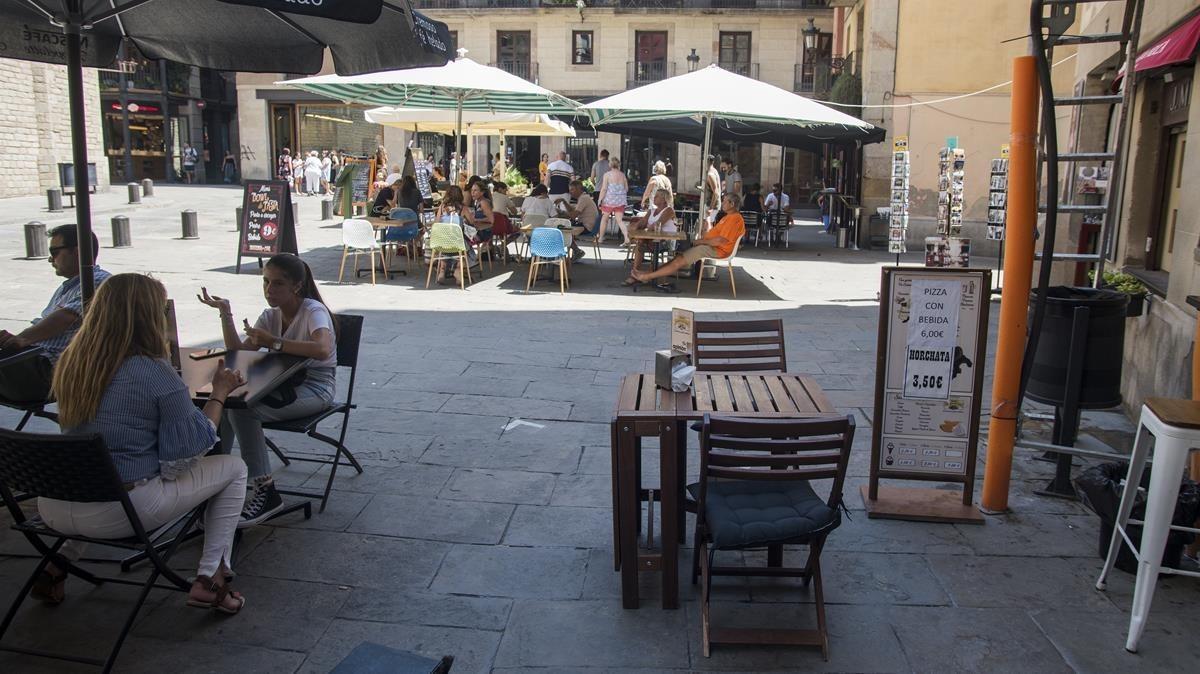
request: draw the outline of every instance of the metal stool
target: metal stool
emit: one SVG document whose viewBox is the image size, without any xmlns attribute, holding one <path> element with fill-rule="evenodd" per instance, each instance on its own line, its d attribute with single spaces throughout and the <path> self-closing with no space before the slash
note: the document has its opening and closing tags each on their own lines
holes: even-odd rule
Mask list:
<svg viewBox="0 0 1200 674">
<path fill-rule="evenodd" d="M 1129 629 L 1125 649 L 1135 653 L 1146 622 L 1159 573 L 1200 577 L 1200 573 L 1160 567 L 1168 535 L 1171 530 L 1200 533 L 1200 529 L 1171 525 L 1179 493 L 1181 477 L 1191 451 L 1200 447 L 1200 402 L 1180 399 L 1148 398 L 1142 408 L 1128 473 L 1106 561 L 1096 585 L 1098 590 L 1106 590 L 1106 577 L 1115 564 L 1122 539 L 1128 544 L 1138 562 Z M 1146 512 L 1144 522 L 1130 519 L 1149 451 L 1149 434 L 1155 437 L 1154 457 L 1149 488 L 1146 493 Z M 1132 544 L 1125 530 L 1128 524 L 1140 524 L 1143 528 L 1140 546 Z"/>
</svg>

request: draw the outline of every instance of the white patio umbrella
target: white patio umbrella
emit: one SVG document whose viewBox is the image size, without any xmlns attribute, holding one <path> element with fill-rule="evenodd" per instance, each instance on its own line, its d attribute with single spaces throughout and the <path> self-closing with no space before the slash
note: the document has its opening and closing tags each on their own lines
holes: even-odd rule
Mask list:
<svg viewBox="0 0 1200 674">
<path fill-rule="evenodd" d="M 575 131 L 571 126 L 544 114 L 473 112 L 463 112 L 461 122 L 463 129 L 470 135 L 517 135 L 575 137 Z M 385 106 L 364 111 L 365 121 L 415 132 L 424 132 L 451 135 L 455 132 L 457 111 Z"/>
<path fill-rule="evenodd" d="M 455 149 L 459 148 L 464 112 L 568 114 L 577 114 L 581 104 L 497 68 L 483 65 L 463 56 L 443 66 L 395 70 L 347 77 L 330 75 L 283 81 L 276 84 L 297 88 L 354 104 L 452 110 L 456 111 L 455 128 Z"/>
<path fill-rule="evenodd" d="M 715 64 L 702 69 L 643 86 L 584 105 L 593 125 L 626 132 L 651 131 L 652 123 L 670 120 L 692 121 L 692 126 L 702 126 L 702 160 L 707 171 L 707 157 L 710 153 L 715 122 L 722 125 L 722 134 L 741 137 L 758 136 L 762 141 L 776 143 L 849 141 L 876 142 L 883 138 L 883 130 L 861 120 L 775 86 L 727 71 Z M 669 130 L 678 137 L 690 137 L 692 127 L 675 124 Z M 708 180 L 702 180 L 701 205 L 707 204 Z"/>
</svg>

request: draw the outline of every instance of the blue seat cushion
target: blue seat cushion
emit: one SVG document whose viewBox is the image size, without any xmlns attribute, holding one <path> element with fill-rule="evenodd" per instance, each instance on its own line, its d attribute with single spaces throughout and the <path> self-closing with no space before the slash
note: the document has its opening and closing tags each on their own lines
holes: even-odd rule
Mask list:
<svg viewBox="0 0 1200 674">
<path fill-rule="evenodd" d="M 791 542 L 801 544 L 816 535 L 828 533 L 840 524 L 840 514 L 815 493 L 807 480 L 776 481 L 772 480 L 714 480 L 709 482 L 705 501 L 705 518 L 713 546 L 718 549 L 733 549 Z"/>
</svg>

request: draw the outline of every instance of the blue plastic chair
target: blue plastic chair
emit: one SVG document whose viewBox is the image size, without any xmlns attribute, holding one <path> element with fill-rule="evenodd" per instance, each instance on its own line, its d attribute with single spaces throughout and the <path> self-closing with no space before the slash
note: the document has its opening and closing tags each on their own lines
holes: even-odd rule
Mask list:
<svg viewBox="0 0 1200 674">
<path fill-rule="evenodd" d="M 401 223 L 397 226 L 389 226 L 384 230 L 382 240 L 385 254 L 391 249 L 393 256 L 397 248 L 404 248 L 406 252 L 406 268 L 411 265 L 416 253 L 416 240 L 421 233 L 420 217 L 413 209 L 403 208 L 396 208 L 389 213 L 388 220 Z M 407 274 L 407 271 L 391 271 L 390 266 L 390 259 L 385 259 L 385 268 L 389 275 L 396 273 Z"/>
<path fill-rule="evenodd" d="M 569 286 L 566 263 L 567 255 L 566 241 L 561 231 L 556 228 L 548 227 L 540 227 L 532 230 L 529 243 L 530 263 L 530 268 L 525 291 L 527 294 L 536 277 L 536 268 L 540 265 L 554 265 L 558 267 L 560 276 L 560 294 L 565 294 L 565 288 Z"/>
</svg>

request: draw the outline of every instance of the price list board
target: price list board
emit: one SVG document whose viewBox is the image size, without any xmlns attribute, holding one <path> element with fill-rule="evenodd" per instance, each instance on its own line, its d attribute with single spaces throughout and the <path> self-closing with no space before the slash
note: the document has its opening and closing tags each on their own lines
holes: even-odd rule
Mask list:
<svg viewBox="0 0 1200 674">
<path fill-rule="evenodd" d="M 869 505 L 878 497 L 880 478 L 959 483 L 965 485 L 960 508 L 971 505 L 974 483 L 990 296 L 991 271 L 888 266 L 882 273 L 875 401 L 870 481 L 863 494 Z M 954 493 L 941 490 L 910 490 L 908 505 L 921 512 L 919 492 L 940 492 L 940 498 Z M 939 521 L 963 521 L 933 517 L 901 517 Z M 907 490 L 891 489 L 893 494 Z"/>
</svg>

